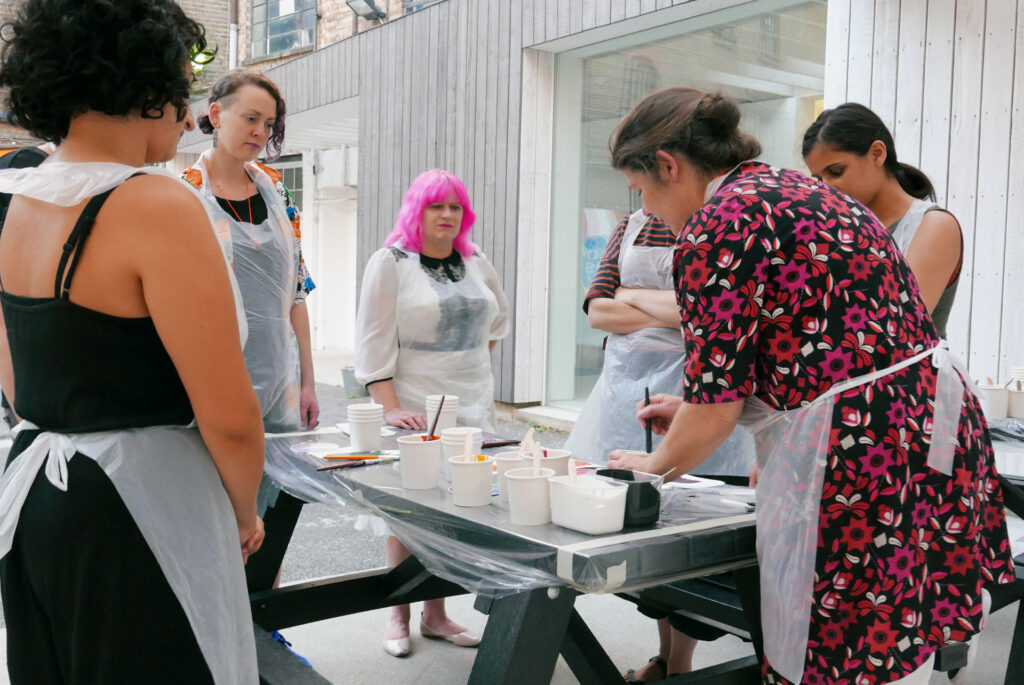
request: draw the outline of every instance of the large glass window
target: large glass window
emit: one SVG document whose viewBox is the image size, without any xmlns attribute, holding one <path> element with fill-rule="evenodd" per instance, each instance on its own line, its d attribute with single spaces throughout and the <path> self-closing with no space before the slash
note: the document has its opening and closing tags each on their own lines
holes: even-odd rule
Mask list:
<svg viewBox="0 0 1024 685">
<path fill-rule="evenodd" d="M 640 207 L 636 196 L 629 192 L 623 174 L 611 168 L 608 142 L 613 129 L 641 98 L 664 87 L 683 86 L 723 93 L 738 101 L 743 112 L 742 128 L 762 142 L 761 159 L 776 165 L 804 169 L 799 150 L 803 132 L 821 107 L 824 75 L 826 0 L 763 0 L 711 13 L 559 54 L 556 60 L 553 199 L 546 403 L 578 410 L 586 400 L 602 369 L 605 332 L 591 329 L 581 305 L 617 221 Z"/>
<path fill-rule="evenodd" d="M 316 0 L 252 0 L 252 58 L 259 58 L 276 54 L 295 48 L 313 45 L 315 41 L 316 21 Z"/>
</svg>

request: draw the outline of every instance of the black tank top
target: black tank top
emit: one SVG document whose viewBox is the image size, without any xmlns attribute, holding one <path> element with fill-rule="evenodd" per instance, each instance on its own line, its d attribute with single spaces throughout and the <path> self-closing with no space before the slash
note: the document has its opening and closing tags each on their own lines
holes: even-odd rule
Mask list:
<svg viewBox="0 0 1024 685">
<path fill-rule="evenodd" d="M 98 211 L 114 189 L 93 197 L 83 210 L 63 248 L 55 280 L 54 298 L 29 298 L 2 292 L 0 296 L 15 379 L 15 412 L 43 429 L 61 432 L 87 432 L 158 425 L 186 425 L 195 418 L 188 396 L 150 317 L 125 319 L 80 306 L 68 300 L 71 281 Z M 0 196 L 0 232 L 6 217 L 10 195 Z"/>
</svg>

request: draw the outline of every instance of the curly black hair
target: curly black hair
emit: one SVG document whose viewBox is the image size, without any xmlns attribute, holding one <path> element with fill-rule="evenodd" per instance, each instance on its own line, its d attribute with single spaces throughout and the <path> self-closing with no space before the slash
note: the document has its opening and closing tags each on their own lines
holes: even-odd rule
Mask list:
<svg viewBox="0 0 1024 685">
<path fill-rule="evenodd" d="M 0 29 L 5 43 L 0 68 L 0 85 L 10 89 L 5 103 L 12 122 L 44 140 L 59 144 L 67 135 L 72 118 L 89 110 L 121 117 L 138 110 L 144 118 L 160 118 L 167 103 L 175 107 L 179 121 L 187 115 L 191 85 L 184 67 L 194 55 L 207 53 L 204 27 L 189 18 L 173 0 L 26 0 L 20 4 L 15 19 Z"/>
</svg>

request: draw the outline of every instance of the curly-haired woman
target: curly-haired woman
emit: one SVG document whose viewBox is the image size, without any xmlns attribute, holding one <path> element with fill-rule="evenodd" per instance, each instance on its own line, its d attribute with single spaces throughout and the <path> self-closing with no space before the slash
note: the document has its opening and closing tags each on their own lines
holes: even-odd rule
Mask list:
<svg viewBox="0 0 1024 685">
<path fill-rule="evenodd" d="M 7 31 L 0 84 L 9 89 L 7 107 L 17 124 L 59 147 L 41 167 L 1 172 L 0 300 L 5 326 L 0 326 L 0 380 L 21 419 L 0 486 L 0 573 L 7 633 L 7 661 L 12 683 L 256 683 L 255 650 L 242 566 L 244 558 L 259 548 L 264 532 L 255 506 L 264 450 L 260 409 L 247 374 L 240 344 L 245 329 L 226 263 L 201 201 L 175 178 L 145 165 L 170 159 L 190 118 L 188 106 L 193 50 L 205 48 L 204 31 L 171 0 L 25 0 Z"/>
</svg>

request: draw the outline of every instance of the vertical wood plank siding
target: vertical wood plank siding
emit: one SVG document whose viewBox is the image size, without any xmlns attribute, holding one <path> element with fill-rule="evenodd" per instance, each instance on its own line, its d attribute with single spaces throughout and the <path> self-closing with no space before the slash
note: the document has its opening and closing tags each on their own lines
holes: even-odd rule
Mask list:
<svg viewBox="0 0 1024 685">
<path fill-rule="evenodd" d="M 528 48 L 619 22 L 644 21 L 646 15 L 690 3 L 715 5 L 705 0 L 445 0 L 270 70 L 295 113 L 359 95 L 360 129 L 357 281 L 367 259 L 389 233 L 406 187 L 419 172 L 440 165 L 466 180 L 478 214 L 475 238 L 494 263 L 516 316 L 516 334 L 502 342 L 494 356 L 498 400 L 537 401 L 542 390 L 523 368 L 543 365 L 543 352 L 528 348 L 546 328 L 545 292 L 517 292 L 517 278 L 529 279 L 543 250 L 548 228 L 540 220 L 552 189 L 539 187 L 549 172 L 550 150 L 535 149 L 534 141 L 550 141 L 550 105 L 544 92 L 523 94 L 524 68 L 536 79 L 538 66 L 550 69 L 550 56 L 523 63 Z M 894 130 L 900 158 L 922 167 L 934 181 L 940 201 L 956 214 L 965 230 L 965 260 L 959 293 L 949 325 L 954 351 L 969 361 L 974 376 L 1008 376 L 1010 366 L 1024 364 L 1024 245 L 1020 223 L 1024 210 L 1024 159 L 1009 153 L 1024 146 L 1024 0 L 830 0 L 826 44 L 826 106 L 853 99 L 873 106 Z M 537 179 L 524 188 L 524 177 Z"/>
<path fill-rule="evenodd" d="M 497 268 L 519 326 L 532 326 L 535 332 L 546 328 L 543 293 L 529 293 L 529 303 L 516 303 L 520 231 L 520 190 L 523 119 L 522 80 L 525 48 L 680 4 L 705 0 L 447 0 L 376 27 L 270 70 L 269 74 L 281 87 L 292 114 L 358 96 L 360 123 L 357 282 L 361 281 L 363 265 L 389 234 L 406 188 L 421 171 L 437 167 L 447 168 L 465 180 L 479 218 L 473 236 Z M 514 398 L 517 334 L 501 342 L 494 355 L 497 398 L 508 402 Z M 550 115 L 550 103 L 525 117 L 541 126 L 551 126 L 543 118 Z M 515 393 L 517 399 L 541 400 L 542 387 L 531 386 Z M 528 162 L 541 168 L 550 163 L 550 152 L 540 151 Z M 527 355 L 529 365 L 544 364 L 542 351 Z M 529 206 L 533 207 L 538 190 L 530 188 Z M 548 231 L 547 226 L 531 224 L 533 231 Z M 549 189 L 539 195 L 542 203 L 549 194 Z M 547 168 L 536 170 L 549 179 Z M 550 130 L 541 139 L 550 140 Z"/>
<path fill-rule="evenodd" d="M 826 75 L 826 107 L 850 100 L 871 105 L 894 129 L 899 159 L 920 166 L 934 182 L 940 203 L 949 208 L 961 222 L 965 240 L 962 276 L 948 331 L 953 350 L 968 362 L 973 377 L 1008 379 L 1011 367 L 1024 364 L 1024 188 L 1024 88 L 1024 0 L 834 0 L 829 3 Z M 849 21 L 839 18 L 849 5 Z"/>
</svg>

